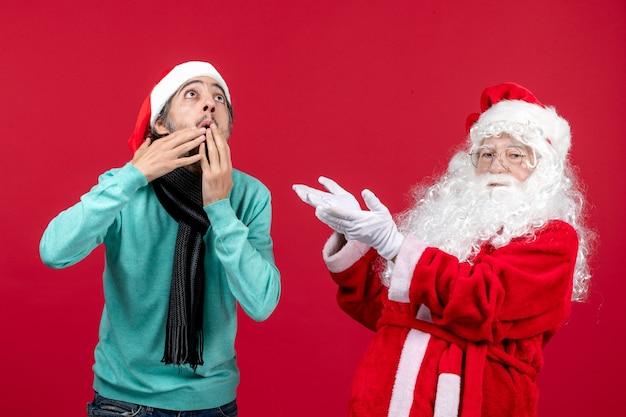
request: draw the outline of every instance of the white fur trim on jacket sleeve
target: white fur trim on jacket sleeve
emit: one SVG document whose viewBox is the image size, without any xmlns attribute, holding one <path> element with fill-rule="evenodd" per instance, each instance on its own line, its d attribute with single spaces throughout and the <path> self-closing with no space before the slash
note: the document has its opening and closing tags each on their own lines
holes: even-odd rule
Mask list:
<svg viewBox="0 0 626 417">
<path fill-rule="evenodd" d="M 330 272 L 336 273 L 343 272 L 366 254 L 370 249 L 370 247 L 358 241 L 347 241 L 347 243 L 343 244 L 343 237 L 337 233 L 333 233 L 324 246 L 323 251 L 323 258 Z"/>
<path fill-rule="evenodd" d="M 409 302 L 409 290 L 414 271 L 418 261 L 427 246 L 424 242 L 414 236 L 410 235 L 406 238 L 398 253 L 391 277 L 388 294 L 388 298 L 393 301 L 406 303 Z"/>
</svg>

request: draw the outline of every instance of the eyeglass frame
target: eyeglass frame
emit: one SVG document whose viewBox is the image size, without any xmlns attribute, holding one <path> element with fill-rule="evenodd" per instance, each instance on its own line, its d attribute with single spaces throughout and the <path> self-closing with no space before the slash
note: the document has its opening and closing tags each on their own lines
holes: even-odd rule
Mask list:
<svg viewBox="0 0 626 417">
<path fill-rule="evenodd" d="M 468 155 L 469 155 L 471 164 L 477 169 L 490 169 L 495 159 L 497 158 L 501 165 L 503 167 L 508 170 L 512 167 L 520 167 L 524 161 L 524 158 L 528 158 L 528 152 L 521 146 L 508 146 L 504 149 L 498 152 L 493 147 L 482 145 L 471 150 Z M 474 155 L 479 154 L 479 149 L 485 149 L 490 151 L 496 158 L 492 157 L 487 166 L 480 166 L 480 154 L 477 158 L 475 163 L 474 160 Z M 502 159 L 502 155 L 511 150 L 520 150 L 520 160 L 518 164 L 512 163 L 511 164 L 507 157 L 507 163 Z M 536 165 L 527 164 L 529 168 L 534 168 Z M 533 152 L 535 160 L 538 156 Z"/>
</svg>

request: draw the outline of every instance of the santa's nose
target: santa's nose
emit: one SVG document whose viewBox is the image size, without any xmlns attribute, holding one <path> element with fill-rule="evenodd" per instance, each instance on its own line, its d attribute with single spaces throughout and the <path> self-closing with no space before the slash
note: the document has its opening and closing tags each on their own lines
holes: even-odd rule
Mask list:
<svg viewBox="0 0 626 417">
<path fill-rule="evenodd" d="M 499 157 L 494 157 L 491 161 L 488 171 L 491 173 L 498 173 L 507 172 L 509 168 L 507 168 Z"/>
</svg>

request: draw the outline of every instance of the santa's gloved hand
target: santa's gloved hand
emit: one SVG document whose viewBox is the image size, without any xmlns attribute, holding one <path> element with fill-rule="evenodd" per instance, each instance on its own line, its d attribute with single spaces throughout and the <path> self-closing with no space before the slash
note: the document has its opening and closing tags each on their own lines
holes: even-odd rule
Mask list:
<svg viewBox="0 0 626 417">
<path fill-rule="evenodd" d="M 404 236 L 399 231 L 389 211 L 371 191 L 363 190 L 362 196 L 369 210 L 349 209 L 344 207 L 321 204 L 316 208 L 316 217 L 336 231 L 343 234 L 349 240 L 356 240 L 376 249 L 379 254 L 387 260 L 391 260 L 397 255 L 404 240 Z"/>
<path fill-rule="evenodd" d="M 316 208 L 322 204 L 328 205 L 336 207 L 341 207 L 348 210 L 360 210 L 360 204 L 353 195 L 348 192 L 331 179 L 322 176 L 317 180 L 330 192 L 326 192 L 301 184 L 296 184 L 292 187 L 300 199 L 306 203 Z"/>
</svg>

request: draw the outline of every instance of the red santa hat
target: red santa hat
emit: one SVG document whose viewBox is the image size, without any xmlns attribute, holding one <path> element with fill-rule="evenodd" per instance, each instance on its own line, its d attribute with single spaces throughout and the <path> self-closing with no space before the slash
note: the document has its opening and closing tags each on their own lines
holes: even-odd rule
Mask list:
<svg viewBox="0 0 626 417">
<path fill-rule="evenodd" d="M 229 103 L 231 103 L 231 99 L 228 87 L 225 81 L 215 67 L 208 62 L 196 61 L 189 61 L 178 65 L 167 71 L 163 74 L 141 106 L 134 130 L 128 140 L 129 147 L 134 152 L 138 149 L 149 134 L 159 114 L 167 102 L 176 91 L 189 79 L 201 76 L 207 76 L 215 80 L 223 90 Z"/>
<path fill-rule="evenodd" d="M 474 146 L 480 146 L 485 136 L 479 131 L 488 131 L 489 127 L 496 125 L 501 132 L 516 136 L 515 131 L 508 132 L 507 129 L 516 130 L 521 127 L 535 130 L 542 139 L 537 139 L 536 135 L 523 136 L 531 145 L 543 145 L 532 141 L 543 140 L 553 148 L 561 160 L 565 159 L 571 144 L 571 133 L 569 123 L 557 113 L 553 107 L 544 105 L 527 89 L 517 84 L 508 82 L 486 88 L 482 93 L 480 105 L 482 113 L 474 113 L 469 115 L 466 121 L 466 129 Z"/>
</svg>

